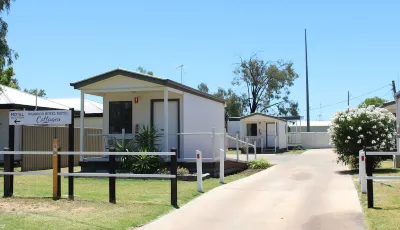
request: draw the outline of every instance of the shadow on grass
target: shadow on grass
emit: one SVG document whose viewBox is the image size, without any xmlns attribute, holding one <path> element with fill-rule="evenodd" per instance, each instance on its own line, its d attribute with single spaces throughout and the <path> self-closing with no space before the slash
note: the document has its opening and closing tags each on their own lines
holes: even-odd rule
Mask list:
<svg viewBox="0 0 400 230">
<path fill-rule="evenodd" d="M 342 175 L 357 175 L 359 173 L 358 170 L 342 170 L 340 171 L 335 171 L 335 173 Z"/>
<path fill-rule="evenodd" d="M 400 171 L 399 169 L 390 169 L 384 168 L 386 169 L 377 169 L 373 171 L 373 174 L 384 174 L 395 173 L 399 173 Z M 354 170 L 348 170 L 336 171 L 335 173 L 342 175 L 357 175 L 359 173 L 358 169 Z"/>
</svg>

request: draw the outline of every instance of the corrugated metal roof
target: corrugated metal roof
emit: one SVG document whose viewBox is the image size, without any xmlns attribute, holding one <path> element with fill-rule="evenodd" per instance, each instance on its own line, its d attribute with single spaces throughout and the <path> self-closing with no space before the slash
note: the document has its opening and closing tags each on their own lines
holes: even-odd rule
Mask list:
<svg viewBox="0 0 400 230">
<path fill-rule="evenodd" d="M 35 107 L 36 105 L 36 96 L 19 90 L 2 85 L 0 85 L 1 90 L 0 93 L 0 105 L 20 105 L 30 107 Z M 55 109 L 68 109 L 70 108 L 66 106 L 43 98 L 38 97 L 37 100 L 37 106 L 42 108 Z"/>
<path fill-rule="evenodd" d="M 329 126 L 331 125 L 331 121 L 329 120 L 325 121 L 310 121 L 310 126 Z M 293 122 L 289 122 L 289 126 L 296 126 L 296 122 L 298 127 L 299 125 L 300 127 L 300 123 L 302 127 L 308 126 L 307 125 L 307 121 L 301 121 L 301 124 L 300 121 L 291 121 Z"/>
<path fill-rule="evenodd" d="M 225 100 L 210 94 L 202 92 L 198 90 L 174 81 L 169 79 L 165 79 L 149 75 L 131 71 L 123 69 L 118 68 L 92 77 L 76 82 L 70 84 L 75 89 L 79 89 L 85 86 L 117 76 L 122 76 L 149 82 L 165 86 L 179 90 L 198 96 L 211 100 L 224 104 L 225 104 Z"/>
<path fill-rule="evenodd" d="M 85 99 L 84 107 L 85 111 L 85 114 L 96 114 L 103 113 L 103 104 L 87 99 Z M 73 108 L 74 108 L 75 111 L 81 111 L 80 98 L 64 98 L 62 99 L 48 99 L 56 103 L 61 104 L 68 107 Z"/>
</svg>

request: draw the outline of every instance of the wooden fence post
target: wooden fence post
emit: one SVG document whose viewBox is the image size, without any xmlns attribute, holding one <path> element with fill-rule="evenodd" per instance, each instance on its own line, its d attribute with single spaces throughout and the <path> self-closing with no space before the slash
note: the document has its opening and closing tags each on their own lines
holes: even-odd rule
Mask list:
<svg viewBox="0 0 400 230">
<path fill-rule="evenodd" d="M 116 202 L 116 177 L 111 177 L 111 175 L 110 175 L 109 180 L 109 202 L 115 204 Z M 109 155 L 109 174 L 116 174 L 116 156 L 114 155 Z M 109 152 L 115 152 L 115 150 L 114 148 L 110 148 Z"/>
<path fill-rule="evenodd" d="M 4 182 L 3 180 L 4 186 L 4 196 L 2 197 L 11 197 L 12 195 L 10 185 L 11 187 L 11 181 L 10 179 L 11 175 L 4 175 Z M 4 154 L 4 172 L 11 172 L 11 162 L 10 155 L 8 154 Z M 5 146 L 4 151 L 9 151 L 9 148 Z"/>
<path fill-rule="evenodd" d="M 171 178 L 171 205 L 175 207 L 178 207 L 177 194 L 177 155 L 177 150 L 178 149 L 175 148 L 171 149 L 171 152 L 174 152 L 175 154 L 171 156 L 171 167 L 170 169 L 171 175 L 175 175 L 175 177 L 173 178 Z"/>
<path fill-rule="evenodd" d="M 373 195 L 373 179 L 367 179 L 367 194 L 368 208 L 373 208 L 374 204 Z M 373 173 L 372 174 L 373 168 L 373 156 L 369 155 L 370 156 L 366 156 L 366 173 L 368 177 L 372 177 Z"/>
<path fill-rule="evenodd" d="M 68 142 L 69 140 L 68 147 L 68 151 L 70 152 L 74 152 L 74 110 L 72 107 L 71 112 L 71 124 L 69 124 L 68 131 Z M 68 179 L 68 198 L 71 200 L 75 199 L 74 198 L 74 178 L 73 176 L 69 176 Z M 68 155 L 68 173 L 74 173 L 74 155 Z"/>
<path fill-rule="evenodd" d="M 9 151 L 15 151 L 15 126 L 13 125 L 9 125 L 9 139 L 8 143 Z M 14 195 L 13 194 L 14 180 L 14 175 L 10 175 L 9 178 L 10 182 L 10 196 Z M 9 155 L 10 163 L 10 172 L 14 172 L 14 154 L 10 154 L 12 155 Z"/>
<path fill-rule="evenodd" d="M 58 139 L 53 139 L 52 144 L 53 153 L 52 157 L 53 167 L 53 199 L 56 200 L 60 199 L 61 197 L 61 190 L 60 177 L 58 174 L 60 171 L 60 164 L 59 166 L 60 160 L 59 162 L 58 148 L 59 146 Z"/>
</svg>

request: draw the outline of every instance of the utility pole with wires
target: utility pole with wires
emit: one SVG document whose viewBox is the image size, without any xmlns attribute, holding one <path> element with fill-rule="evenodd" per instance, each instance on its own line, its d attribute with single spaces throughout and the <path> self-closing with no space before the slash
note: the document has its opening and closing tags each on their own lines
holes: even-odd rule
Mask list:
<svg viewBox="0 0 400 230">
<path fill-rule="evenodd" d="M 395 82 L 396 81 L 392 80 L 392 87 L 393 95 L 397 94 L 396 93 L 396 89 Z"/>
<path fill-rule="evenodd" d="M 183 78 L 182 80 L 183 73 L 183 69 L 184 65 L 183 64 L 177 67 L 176 68 L 176 69 L 180 68 L 181 70 L 181 84 L 183 84 Z"/>
<path fill-rule="evenodd" d="M 309 91 L 308 74 L 308 61 L 307 44 L 307 37 L 306 28 L 305 31 L 305 55 L 306 73 L 306 97 L 307 115 L 307 132 L 310 132 L 310 115 L 309 98 Z"/>
<path fill-rule="evenodd" d="M 349 108 L 350 95 L 349 91 L 348 90 L 347 100 L 348 104 L 347 102 Z"/>
</svg>

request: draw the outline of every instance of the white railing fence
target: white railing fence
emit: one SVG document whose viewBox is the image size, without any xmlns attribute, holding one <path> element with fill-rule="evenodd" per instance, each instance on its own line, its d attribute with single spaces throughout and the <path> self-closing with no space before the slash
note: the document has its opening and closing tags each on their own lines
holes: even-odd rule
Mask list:
<svg viewBox="0 0 400 230">
<path fill-rule="evenodd" d="M 239 136 L 237 135 L 234 137 L 227 135 L 226 134 L 227 139 L 234 142 L 236 145 L 236 161 L 240 161 L 239 160 L 240 149 L 246 148 L 246 162 L 250 161 L 249 160 L 249 147 L 253 148 L 254 150 L 254 158 L 257 159 L 257 144 L 255 140 L 252 145 L 251 143 L 252 142 L 247 139 L 249 138 L 245 138 L 245 140 L 241 140 Z"/>
<path fill-rule="evenodd" d="M 361 185 L 361 193 L 367 193 L 367 198 L 368 208 L 373 208 L 374 201 L 373 188 L 373 181 L 387 181 L 400 180 L 400 176 L 373 176 L 373 163 L 372 158 L 375 156 L 400 156 L 400 151 L 394 152 L 372 152 L 361 150 L 359 152 L 359 178 Z"/>
</svg>

